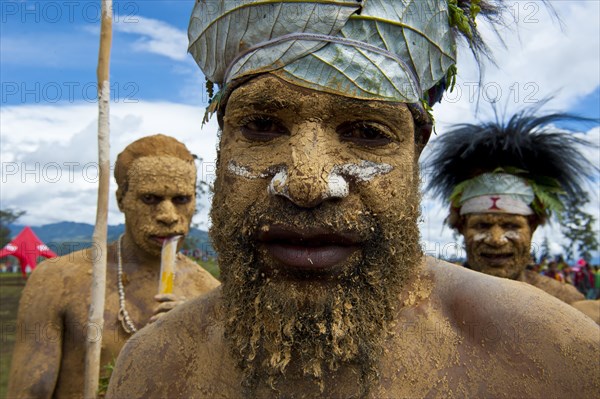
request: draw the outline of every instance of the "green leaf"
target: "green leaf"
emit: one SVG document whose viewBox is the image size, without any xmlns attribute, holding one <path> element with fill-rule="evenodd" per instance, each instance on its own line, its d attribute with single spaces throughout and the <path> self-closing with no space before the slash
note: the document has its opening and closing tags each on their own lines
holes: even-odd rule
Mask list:
<svg viewBox="0 0 600 399">
<path fill-rule="evenodd" d="M 472 180 L 466 180 L 456 185 L 452 193 L 449 198 L 452 205 L 452 206 L 457 207 L 459 206 L 460 199 L 465 188 L 471 181 Z"/>
<path fill-rule="evenodd" d="M 466 35 L 471 39 L 473 34 L 469 22 L 469 18 L 465 14 L 463 9 L 458 6 L 458 0 L 448 0 L 449 14 L 449 20 L 450 26 L 454 26 Z"/>
<path fill-rule="evenodd" d="M 481 12 L 481 9 L 480 4 L 481 0 L 471 0 L 470 7 L 470 12 L 471 18 L 475 23 L 477 15 Z"/>
<path fill-rule="evenodd" d="M 543 208 L 548 210 L 549 215 L 552 211 L 561 212 L 563 208 L 563 205 L 558 196 L 557 193 L 546 190 L 542 185 L 541 187 L 534 182 L 530 181 L 530 184 L 534 192 L 535 197 Z"/>
</svg>

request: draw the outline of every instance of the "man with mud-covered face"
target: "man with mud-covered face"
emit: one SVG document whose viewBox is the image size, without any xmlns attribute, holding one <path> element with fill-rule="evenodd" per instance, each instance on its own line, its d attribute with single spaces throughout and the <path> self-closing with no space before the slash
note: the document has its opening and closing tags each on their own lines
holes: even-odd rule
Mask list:
<svg viewBox="0 0 600 399">
<path fill-rule="evenodd" d="M 102 340 L 101 363 L 103 367 L 113 364 L 126 340 L 137 338 L 136 331 L 184 301 L 218 287 L 218 281 L 194 262 L 181 255 L 176 256 L 173 294 L 158 294 L 162 247 L 165 241 L 188 233 L 195 206 L 196 169 L 193 156 L 182 143 L 168 136 L 155 135 L 140 139 L 131 144 L 119 155 L 115 167 L 115 176 L 118 185 L 117 198 L 120 209 L 125 215 L 125 232 L 117 241 L 108 246 L 108 258 L 104 330 L 97 333 L 97 338 Z M 87 330 L 94 327 L 87 324 L 90 298 L 91 272 L 93 257 L 90 248 L 41 263 L 29 278 L 20 302 L 8 393 L 9 398 L 72 398 L 83 397 L 84 386 L 83 375 Z M 109 377 L 109 369 L 104 368 L 103 377 Z"/>
<path fill-rule="evenodd" d="M 461 230 L 465 240 L 469 268 L 495 276 L 514 279 L 518 279 L 530 260 L 531 237 L 533 232 L 527 217 L 521 215 L 476 213 L 465 216 L 464 224 Z"/>
<path fill-rule="evenodd" d="M 221 92 L 210 105 L 218 114 L 221 131 L 210 232 L 219 257 L 223 286 L 204 297 L 185 303 L 140 333 L 140 339 L 128 344 L 119 357 L 106 397 L 341 398 L 460 397 L 573 395 L 592 397 L 600 386 L 600 371 L 592 359 L 600 354 L 594 343 L 597 326 L 581 314 L 565 312 L 566 305 L 528 288 L 422 256 L 418 233 L 419 200 L 417 159 L 431 127 L 411 89 L 428 86 L 426 76 L 416 76 L 395 65 L 410 56 L 399 46 L 391 54 L 366 42 L 378 34 L 385 36 L 378 43 L 395 44 L 399 39 L 398 26 L 414 24 L 412 32 L 425 32 L 424 20 L 385 20 L 390 17 L 417 15 L 405 9 L 425 2 L 327 2 L 341 22 L 324 33 L 285 31 L 301 27 L 317 29 L 320 2 L 306 2 L 306 13 L 294 13 L 294 24 L 282 20 L 292 2 L 248 2 L 243 7 L 227 1 L 197 2 L 190 27 L 191 51 L 209 78 L 222 84 Z M 427 47 L 430 56 L 446 46 L 444 36 L 429 32 L 430 47 L 415 36 L 405 43 L 414 56 Z M 548 305 L 543 312 L 515 311 L 515 304 Z M 427 2 L 438 11 L 428 15 L 448 16 L 445 1 Z M 386 98 L 385 81 L 401 91 Z M 573 363 L 560 348 L 566 345 L 577 360 Z M 264 16 L 258 25 L 246 20 L 250 15 Z M 312 41 L 329 43 L 308 51 Z M 382 55 L 394 60 L 391 66 L 376 56 Z M 364 57 L 378 59 L 378 63 L 361 63 Z M 379 30 L 369 25 L 376 16 Z M 384 3 L 395 12 L 377 8 Z M 290 37 L 302 43 L 297 49 Z M 335 31 L 345 24 L 352 29 Z"/>
<path fill-rule="evenodd" d="M 261 379 L 276 379 L 288 366 L 289 361 L 299 356 L 311 360 L 301 367 L 319 384 L 324 384 L 323 375 L 343 361 L 353 362 L 360 378 L 370 382 L 375 378 L 375 363 L 383 348 L 381 330 L 385 329 L 411 268 L 420 263 L 419 236 L 416 222 L 418 214 L 418 178 L 413 118 L 405 105 L 351 100 L 338 96 L 301 90 L 269 75 L 257 78 L 233 92 L 228 102 L 221 139 L 219 169 L 212 212 L 214 242 L 223 266 L 223 300 L 230 322 L 225 323 L 225 333 L 237 347 L 236 357 L 246 371 L 249 385 L 256 383 L 252 373 L 261 371 Z M 266 369 L 261 363 L 267 359 L 273 360 Z M 259 359 L 249 361 L 261 351 L 266 351 Z"/>
<path fill-rule="evenodd" d="M 581 118 L 560 114 L 538 115 L 539 105 L 515 114 L 507 121 L 488 122 L 484 124 L 463 124 L 449 130 L 433 143 L 433 150 L 429 158 L 430 190 L 451 201 L 448 224 L 463 235 L 467 254 L 465 267 L 494 276 L 526 282 L 568 303 L 584 300 L 584 296 L 573 286 L 527 269 L 531 259 L 531 238 L 538 225 L 543 224 L 553 211 L 560 211 L 562 198 L 559 194 L 580 195 L 583 190 L 580 182 L 593 173 L 593 168 L 578 149 L 585 143 L 576 140 L 571 132 L 552 131 L 552 123 L 581 122 Z"/>
</svg>

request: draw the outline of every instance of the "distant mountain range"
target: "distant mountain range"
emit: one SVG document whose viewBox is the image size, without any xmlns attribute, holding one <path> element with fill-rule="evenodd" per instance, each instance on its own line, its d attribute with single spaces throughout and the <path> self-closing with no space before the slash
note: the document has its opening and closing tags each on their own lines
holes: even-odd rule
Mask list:
<svg viewBox="0 0 600 399">
<path fill-rule="evenodd" d="M 94 225 L 84 223 L 68 222 L 60 222 L 39 226 L 30 226 L 36 235 L 47 245 L 54 251 L 60 255 L 91 246 Z M 202 230 L 192 228 L 187 239 L 188 245 L 191 249 L 198 248 L 207 253 L 214 254 L 207 232 Z M 108 242 L 115 241 L 124 231 L 124 224 L 118 224 L 120 225 L 108 226 Z M 10 224 L 8 226 L 11 231 L 11 237 L 15 237 L 26 225 Z"/>
</svg>

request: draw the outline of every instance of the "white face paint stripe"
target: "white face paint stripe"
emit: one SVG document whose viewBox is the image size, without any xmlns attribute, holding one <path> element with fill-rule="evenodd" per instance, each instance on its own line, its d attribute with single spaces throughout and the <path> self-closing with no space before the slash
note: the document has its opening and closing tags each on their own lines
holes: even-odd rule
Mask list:
<svg viewBox="0 0 600 399">
<path fill-rule="evenodd" d="M 265 178 L 269 176 L 263 173 L 258 174 L 254 174 L 246 167 L 238 165 L 235 162 L 231 161 L 228 164 L 228 170 L 235 175 L 249 179 Z"/>
<path fill-rule="evenodd" d="M 488 233 L 478 233 L 473 236 L 473 240 L 476 242 L 480 242 L 485 240 L 491 235 Z"/>
<path fill-rule="evenodd" d="M 503 242 L 508 242 L 508 240 L 520 240 L 520 235 L 518 232 L 512 231 L 505 231 L 500 237 L 500 241 Z M 479 242 L 487 240 L 492 238 L 492 235 L 489 233 L 478 233 L 473 236 L 473 239 L 475 242 Z"/>
<path fill-rule="evenodd" d="M 505 232 L 504 237 L 507 239 L 515 240 L 519 240 L 521 239 L 521 235 L 516 231 L 510 230 Z"/>
<path fill-rule="evenodd" d="M 365 182 L 371 180 L 377 176 L 387 174 L 394 169 L 391 165 L 383 163 L 377 163 L 363 160 L 358 164 L 352 164 L 336 165 L 332 170 L 331 174 L 337 174 L 355 178 L 359 182 Z"/>
</svg>

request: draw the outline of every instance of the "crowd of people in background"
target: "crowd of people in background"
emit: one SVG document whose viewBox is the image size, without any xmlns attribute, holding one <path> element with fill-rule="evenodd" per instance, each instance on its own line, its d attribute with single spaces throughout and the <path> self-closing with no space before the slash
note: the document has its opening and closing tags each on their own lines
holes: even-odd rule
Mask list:
<svg viewBox="0 0 600 399">
<path fill-rule="evenodd" d="M 546 276 L 553 278 L 558 281 L 573 285 L 588 299 L 600 299 L 600 269 L 599 265 L 592 265 L 584 259 L 580 259 L 573 264 L 569 264 L 561 254 L 553 258 L 544 257 L 538 262 L 533 262 L 528 268 Z"/>
</svg>

